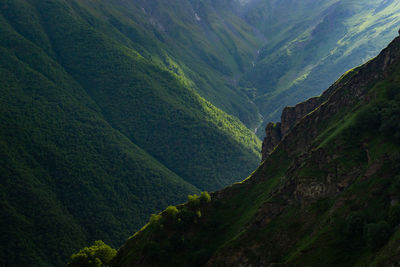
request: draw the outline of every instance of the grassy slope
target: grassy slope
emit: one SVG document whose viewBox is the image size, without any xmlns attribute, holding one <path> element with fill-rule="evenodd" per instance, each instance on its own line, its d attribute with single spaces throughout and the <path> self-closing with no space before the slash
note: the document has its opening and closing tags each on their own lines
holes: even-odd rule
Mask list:
<svg viewBox="0 0 400 267">
<path fill-rule="evenodd" d="M 266 121 L 279 119 L 280 111 L 285 105 L 293 105 L 309 97 L 319 94 L 348 69 L 358 65 L 377 54 L 397 33 L 398 26 L 400 19 L 398 13 L 400 6 L 396 1 L 365 1 L 361 3 L 352 0 L 340 1 L 322 1 L 318 4 L 308 1 L 303 3 L 303 8 L 298 8 L 295 3 L 290 4 L 290 0 L 276 5 L 270 3 L 271 7 L 265 10 L 260 8 L 248 13 L 248 20 L 253 20 L 262 26 L 269 25 L 265 30 L 268 41 L 261 52 L 253 70 L 246 73 L 242 80 L 243 86 L 257 89 L 257 96 L 255 101 Z M 260 12 L 266 17 L 267 21 L 257 21 Z M 282 11 L 284 5 L 294 7 Z"/>
<path fill-rule="evenodd" d="M 400 134 L 398 124 L 400 101 L 400 65 L 394 62 L 387 70 L 383 80 L 367 84 L 357 83 L 356 87 L 347 84 L 355 77 L 371 77 L 377 63 L 372 63 L 356 70 L 358 74 L 349 79 L 341 79 L 342 87 L 323 107 L 316 110 L 300 123 L 285 140 L 249 178 L 240 184 L 236 184 L 212 195 L 212 201 L 195 206 L 190 204 L 179 206 L 180 212 L 175 219 L 164 213 L 161 219 L 152 222 L 130 239 L 120 250 L 114 266 L 126 266 L 130 264 L 139 264 L 150 266 L 174 266 L 201 266 L 208 262 L 208 266 L 232 266 L 269 265 L 280 266 L 353 265 L 362 266 L 395 263 L 398 252 L 400 218 L 394 211 L 400 208 L 390 200 L 397 199 L 400 169 L 398 165 Z M 400 51 L 400 42 L 398 38 L 390 47 L 398 62 Z M 328 113 L 336 105 L 342 105 L 339 113 Z M 196 210 L 201 211 L 201 217 L 189 217 Z M 349 94 L 361 89 L 363 97 Z M 307 138 L 316 133 L 317 138 Z M 377 61 L 384 62 L 384 56 Z"/>
<path fill-rule="evenodd" d="M 209 190 L 228 184 L 249 172 L 258 162 L 260 141 L 237 119 L 228 115 L 200 97 L 192 87 L 191 82 L 142 56 L 134 48 L 136 44 L 73 1 L 17 1 L 0 1 L 1 103 L 1 184 L 2 220 L 0 264 L 8 266 L 23 265 L 27 266 L 62 265 L 73 251 L 97 238 L 115 246 L 119 244 L 152 213 L 170 204 L 182 201 L 187 194 L 198 190 L 193 184 Z"/>
</svg>

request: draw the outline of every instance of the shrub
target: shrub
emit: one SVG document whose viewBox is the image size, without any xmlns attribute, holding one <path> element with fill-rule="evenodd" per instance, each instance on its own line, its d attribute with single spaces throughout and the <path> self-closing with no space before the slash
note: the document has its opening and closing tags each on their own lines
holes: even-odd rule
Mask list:
<svg viewBox="0 0 400 267">
<path fill-rule="evenodd" d="M 150 218 L 150 224 L 154 224 L 159 222 L 162 217 L 161 215 L 157 214 L 152 214 Z"/>
<path fill-rule="evenodd" d="M 211 201 L 211 197 L 209 193 L 205 191 L 201 193 L 200 197 L 200 201 L 204 203 L 209 203 Z"/>
<path fill-rule="evenodd" d="M 381 222 L 367 224 L 364 229 L 364 237 L 369 247 L 374 250 L 379 248 L 383 246 L 386 243 L 390 236 L 390 228 L 389 224 L 385 221 L 379 221 Z"/>
<path fill-rule="evenodd" d="M 175 218 L 176 216 L 179 212 L 179 211 L 176 206 L 168 206 L 165 211 L 167 216 L 167 217 L 171 218 Z"/>
<path fill-rule="evenodd" d="M 72 255 L 70 263 L 66 266 L 75 267 L 104 267 L 108 266 L 116 255 L 117 251 L 104 243 L 104 242 L 100 240 L 94 242 L 94 245 L 82 249 L 77 253 Z"/>
<path fill-rule="evenodd" d="M 400 94 L 400 88 L 398 84 L 394 84 L 387 86 L 386 91 L 386 95 L 388 99 L 393 99 L 398 95 Z"/>
<path fill-rule="evenodd" d="M 359 113 L 356 120 L 356 127 L 359 131 L 363 131 L 372 129 L 374 130 L 378 130 L 381 124 L 381 108 L 378 106 L 371 106 Z"/>
<path fill-rule="evenodd" d="M 201 218 L 202 215 L 200 210 L 197 210 L 196 213 L 197 217 L 200 218 Z"/>
<path fill-rule="evenodd" d="M 385 135 L 392 138 L 396 141 L 400 142 L 400 124 L 398 123 L 400 120 L 400 104 L 396 102 L 391 103 L 393 104 L 387 106 L 382 112 L 382 124 L 380 128 L 380 131 Z"/>
<path fill-rule="evenodd" d="M 208 203 L 211 201 L 211 197 L 209 193 L 205 191 L 203 192 L 201 192 L 200 196 L 196 195 L 197 194 L 192 195 L 188 195 L 188 198 L 189 206 L 194 207 L 198 207 L 200 203 Z"/>
<path fill-rule="evenodd" d="M 188 195 L 188 200 L 189 206 L 193 207 L 197 207 L 200 203 L 200 199 L 198 195 L 196 194 L 192 195 Z"/>
<path fill-rule="evenodd" d="M 357 138 L 366 132 L 372 132 L 379 131 L 381 125 L 381 121 L 382 105 L 384 105 L 380 103 L 376 103 L 376 104 L 372 106 L 368 106 L 362 110 L 356 115 L 355 120 L 344 132 L 344 137 L 350 141 L 354 140 L 355 136 Z"/>
</svg>

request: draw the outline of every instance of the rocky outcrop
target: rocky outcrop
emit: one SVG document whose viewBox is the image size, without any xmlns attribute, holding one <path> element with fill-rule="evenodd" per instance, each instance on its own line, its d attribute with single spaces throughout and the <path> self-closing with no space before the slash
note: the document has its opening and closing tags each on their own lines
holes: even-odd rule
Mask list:
<svg viewBox="0 0 400 267">
<path fill-rule="evenodd" d="M 151 234 L 154 243 L 166 244 L 166 249 L 173 247 L 169 241 L 173 237 L 191 238 L 190 243 L 177 243 L 180 250 L 164 250 L 168 258 L 182 258 L 187 261 L 179 265 L 194 266 L 193 257 L 204 266 L 299 266 L 320 265 L 325 259 L 325 255 L 348 253 L 348 247 L 342 247 L 343 241 L 357 245 L 363 244 L 361 249 L 375 257 L 368 248 L 368 241 L 364 240 L 362 231 L 372 221 L 381 224 L 382 218 L 389 218 L 392 207 L 397 207 L 400 197 L 397 190 L 391 191 L 398 182 L 397 178 L 400 173 L 397 149 L 386 148 L 394 143 L 373 129 L 359 136 L 349 137 L 353 132 L 345 132 L 345 127 L 339 135 L 336 127 L 361 109 L 386 89 L 381 86 L 387 82 L 400 80 L 400 38 L 396 38 L 379 56 L 360 67 L 347 73 L 318 98 L 313 98 L 294 107 L 285 108 L 281 123 L 268 123 L 263 151 L 273 151 L 248 179 L 211 194 L 212 201 L 200 209 L 203 216 L 185 228 L 178 226 L 163 229 L 162 236 L 149 227 L 136 235 L 129 241 L 126 251 L 120 250 L 118 257 L 125 260 L 126 255 L 140 255 L 130 260 L 129 264 L 116 266 L 138 266 L 153 255 L 139 251 L 148 244 Z M 398 238 L 394 235 L 396 242 L 390 241 L 383 250 L 392 252 L 385 258 L 376 258 L 379 266 L 394 266 L 399 260 L 397 249 Z M 350 259 L 330 258 L 325 265 L 349 265 L 359 260 L 359 249 Z M 361 230 L 356 239 L 352 231 L 343 231 L 353 225 L 353 217 Z M 390 231 L 392 236 L 398 230 L 397 220 Z M 351 119 L 347 121 L 348 130 L 357 121 Z M 326 239 L 334 241 L 326 247 Z M 216 249 L 208 250 L 212 243 Z M 387 101 L 386 95 L 381 101 Z M 201 250 L 205 253 L 198 256 Z"/>
<path fill-rule="evenodd" d="M 390 45 L 381 52 L 378 56 L 367 63 L 345 74 L 319 97 L 312 98 L 293 107 L 286 107 L 283 111 L 281 117 L 281 122 L 275 124 L 271 123 L 266 126 L 266 134 L 262 147 L 262 160 L 264 161 L 280 142 L 284 140 L 286 136 L 295 129 L 295 133 L 291 134 L 292 138 L 302 134 L 301 143 L 296 143 L 296 151 L 302 151 L 318 134 L 314 126 L 319 122 L 329 119 L 342 109 L 351 107 L 360 100 L 368 102 L 375 97 L 367 94 L 368 89 L 378 81 L 383 79 L 393 72 L 395 65 L 394 63 L 400 61 L 400 37 L 396 37 Z M 318 112 L 311 112 L 318 108 Z"/>
<path fill-rule="evenodd" d="M 281 123 L 274 123 L 270 122 L 267 126 L 265 131 L 266 133 L 262 146 L 262 159 L 264 160 L 268 154 L 272 152 L 274 148 L 278 145 L 282 138 L 281 127 Z"/>
<path fill-rule="evenodd" d="M 313 97 L 304 102 L 300 103 L 293 107 L 285 107 L 282 113 L 281 118 L 281 122 L 275 123 L 269 123 L 266 128 L 266 136 L 264 139 L 262 147 L 262 159 L 264 160 L 274 149 L 280 142 L 284 136 L 288 134 L 291 129 L 305 116 L 316 108 L 320 105 L 323 98 L 317 97 Z"/>
<path fill-rule="evenodd" d="M 319 97 L 314 97 L 304 102 L 300 103 L 293 107 L 288 107 L 284 108 L 284 109 L 281 116 L 281 131 L 283 136 L 285 136 L 296 123 L 300 121 L 303 117 L 312 111 L 318 106 L 321 104 L 320 101 Z"/>
</svg>

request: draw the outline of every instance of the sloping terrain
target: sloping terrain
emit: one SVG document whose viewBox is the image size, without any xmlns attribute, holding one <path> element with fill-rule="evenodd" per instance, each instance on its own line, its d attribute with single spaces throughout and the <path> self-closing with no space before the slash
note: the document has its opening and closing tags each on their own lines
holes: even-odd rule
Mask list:
<svg viewBox="0 0 400 267">
<path fill-rule="evenodd" d="M 0 159 L 0 193 L 1 199 L 0 266 L 44 266 L 63 265 L 72 252 L 96 239 L 101 239 L 115 247 L 119 246 L 131 232 L 143 225 L 150 215 L 170 204 L 182 202 L 189 193 L 220 188 L 248 175 L 259 163 L 260 140 L 237 119 L 223 112 L 201 97 L 195 90 L 190 80 L 141 55 L 133 43 L 108 24 L 91 14 L 80 1 L 43 1 L 27 0 L 7 1 L 0 1 L 0 96 Z"/>
<path fill-rule="evenodd" d="M 248 127 L 253 129 L 259 125 L 263 115 L 265 124 L 271 120 L 277 120 L 281 110 L 288 105 L 293 105 L 312 96 L 319 95 L 345 71 L 358 65 L 373 57 L 396 35 L 400 20 L 399 12 L 400 4 L 395 1 L 377 1 L 369 0 L 362 3 L 354 0 L 284 1 L 263 0 L 237 1 L 215 0 L 217 1 L 177 0 L 162 2 L 156 0 L 146 1 L 98 0 L 96 1 L 82 1 L 71 5 L 82 18 L 102 32 L 133 48 L 146 58 L 191 81 L 191 84 L 200 95 L 229 114 L 238 118 Z M 263 135 L 262 127 L 258 127 L 259 136 Z"/>
<path fill-rule="evenodd" d="M 391 0 L 379 1 L 370 0 L 366 1 L 343 0 L 295 1 L 291 0 L 277 1 L 262 0 L 251 2 L 245 15 L 248 22 L 260 28 L 266 39 L 264 46 L 259 50 L 259 54 L 254 63 L 254 68 L 246 72 L 239 83 L 248 91 L 253 92 L 253 98 L 266 122 L 279 120 L 280 111 L 286 106 L 293 105 L 310 97 L 319 95 L 347 70 L 359 65 L 373 57 L 391 40 L 397 35 L 397 31 L 400 25 L 400 3 Z"/>
<path fill-rule="evenodd" d="M 103 31 L 111 32 L 121 40 L 127 42 L 145 57 L 179 75 L 183 75 L 192 81 L 192 86 L 206 99 L 229 114 L 236 116 L 245 124 L 250 127 L 257 125 L 260 119 L 255 105 L 241 89 L 236 86 L 236 77 L 250 67 L 256 50 L 262 45 L 262 39 L 253 35 L 253 28 L 233 12 L 235 5 L 234 1 L 203 1 L 175 0 L 166 2 L 157 0 L 144 1 L 140 0 L 130 1 L 115 0 L 111 1 L 98 0 L 96 1 L 81 1 L 75 8 L 79 11 L 83 6 L 86 13 L 90 11 L 90 18 L 86 19 L 93 24 L 93 17 L 101 25 Z M 89 14 L 82 13 L 85 19 Z"/>
<path fill-rule="evenodd" d="M 399 262 L 400 222 L 399 188 L 400 170 L 399 162 L 400 154 L 400 40 L 398 36 L 378 57 L 344 75 L 321 96 L 325 101 L 295 124 L 278 145 L 265 159 L 261 165 L 247 180 L 211 194 L 211 202 L 208 198 L 190 199 L 186 204 L 177 206 L 178 213 L 167 209 L 128 240 L 120 249 L 113 266 L 317 266 L 394 266 Z"/>
<path fill-rule="evenodd" d="M 345 69 L 376 53 L 396 29 L 398 5 L 395 1 L 382 1 L 381 6 L 371 1 L 361 6 L 350 1 L 288 1 L 173 0 L 169 1 L 147 0 L 0 0 L 0 91 L 1 199 L 0 265 L 13 266 L 17 265 L 28 266 L 62 265 L 73 251 L 99 238 L 116 248 L 146 221 L 149 215 L 169 205 L 182 202 L 187 194 L 205 190 L 216 190 L 246 177 L 259 163 L 260 140 L 251 132 L 261 121 L 260 111 L 265 118 L 273 118 L 282 106 L 321 92 L 323 88 L 299 86 L 308 64 L 316 65 L 304 81 L 311 84 L 330 84 Z M 338 56 L 343 70 L 325 58 L 326 52 Z M 287 62 L 291 61 L 282 68 L 276 63 Z M 344 12 L 352 2 L 351 12 Z M 353 63 L 347 63 L 346 58 L 354 58 Z M 298 87 L 286 87 L 294 82 Z"/>
</svg>

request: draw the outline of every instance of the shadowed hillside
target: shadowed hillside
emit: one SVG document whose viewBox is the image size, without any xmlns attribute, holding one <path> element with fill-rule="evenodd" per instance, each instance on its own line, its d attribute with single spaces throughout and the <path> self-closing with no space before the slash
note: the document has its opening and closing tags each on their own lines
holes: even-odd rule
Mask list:
<svg viewBox="0 0 400 267">
<path fill-rule="evenodd" d="M 112 266 L 322 266 L 396 266 L 399 260 L 399 236 L 400 213 L 399 196 L 400 168 L 399 164 L 400 140 L 399 112 L 400 108 L 400 40 L 398 36 L 378 57 L 344 75 L 323 94 L 321 104 L 298 120 L 271 153 L 264 155 L 265 159 L 259 167 L 248 179 L 214 193 L 210 197 L 190 198 L 187 204 L 177 206 L 173 214 L 170 207 L 160 214 L 134 235 L 120 248 Z"/>
</svg>

